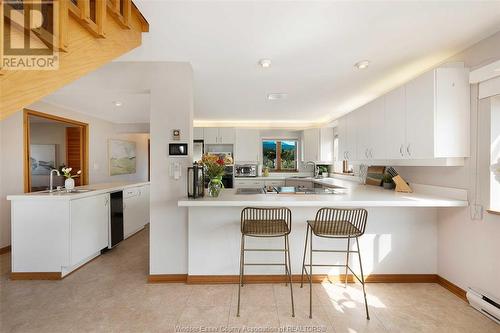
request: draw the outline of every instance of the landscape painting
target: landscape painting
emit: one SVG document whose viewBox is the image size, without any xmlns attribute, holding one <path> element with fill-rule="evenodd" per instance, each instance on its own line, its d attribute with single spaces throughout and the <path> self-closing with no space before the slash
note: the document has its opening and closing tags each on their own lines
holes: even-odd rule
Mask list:
<svg viewBox="0 0 500 333">
<path fill-rule="evenodd" d="M 33 175 L 48 175 L 52 169 L 56 167 L 56 144 L 31 144 L 30 147 L 30 154 L 31 170 Z"/>
<path fill-rule="evenodd" d="M 136 173 L 136 146 L 135 142 L 126 141 L 122 140 L 118 140 L 111 139 L 109 142 L 110 170 L 110 175 L 132 174 Z"/>
</svg>

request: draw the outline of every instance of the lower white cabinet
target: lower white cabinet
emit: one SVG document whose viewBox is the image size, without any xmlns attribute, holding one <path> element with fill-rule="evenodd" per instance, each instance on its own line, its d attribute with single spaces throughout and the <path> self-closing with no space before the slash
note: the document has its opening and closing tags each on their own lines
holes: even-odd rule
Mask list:
<svg viewBox="0 0 500 333">
<path fill-rule="evenodd" d="M 234 187 L 237 188 L 256 188 L 263 187 L 264 185 L 264 181 L 259 180 L 241 179 L 236 179 L 234 182 Z"/>
<path fill-rule="evenodd" d="M 70 267 L 81 263 L 104 248 L 108 246 L 109 201 L 109 193 L 98 195 L 70 201 Z"/>
<path fill-rule="evenodd" d="M 128 188 L 123 191 L 124 215 L 124 238 L 127 238 L 143 228 L 149 221 L 149 185 L 144 186 Z"/>
</svg>

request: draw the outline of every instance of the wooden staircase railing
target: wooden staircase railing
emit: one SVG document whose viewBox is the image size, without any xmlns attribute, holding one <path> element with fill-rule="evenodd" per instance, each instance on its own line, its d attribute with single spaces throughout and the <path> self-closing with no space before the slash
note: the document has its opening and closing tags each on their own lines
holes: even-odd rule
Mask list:
<svg viewBox="0 0 500 333">
<path fill-rule="evenodd" d="M 131 0 L 0 0 L 0 119 L 20 110 L 24 107 L 51 93 L 59 88 L 140 45 L 142 41 L 142 32 L 149 32 L 149 24 Z M 13 41 L 39 44 L 54 52 L 59 65 L 58 69 L 37 68 L 36 70 L 17 69 L 2 67 L 7 56 L 3 51 L 4 37 L 8 43 Z"/>
</svg>

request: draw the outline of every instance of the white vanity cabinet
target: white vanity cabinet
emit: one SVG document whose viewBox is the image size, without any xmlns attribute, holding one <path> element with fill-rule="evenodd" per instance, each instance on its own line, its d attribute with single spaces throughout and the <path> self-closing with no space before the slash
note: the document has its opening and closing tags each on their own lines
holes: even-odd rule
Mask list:
<svg viewBox="0 0 500 333">
<path fill-rule="evenodd" d="M 109 205 L 109 193 L 103 194 L 70 201 L 70 266 L 78 265 L 108 246 Z"/>
<path fill-rule="evenodd" d="M 144 186 L 128 188 L 123 191 L 124 225 L 124 239 L 127 238 L 143 228 L 149 221 L 149 184 Z"/>
</svg>

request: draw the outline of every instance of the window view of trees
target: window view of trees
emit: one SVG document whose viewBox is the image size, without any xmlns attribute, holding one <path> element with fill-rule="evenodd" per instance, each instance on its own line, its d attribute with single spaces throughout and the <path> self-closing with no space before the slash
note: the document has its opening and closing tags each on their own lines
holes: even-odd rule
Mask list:
<svg viewBox="0 0 500 333">
<path fill-rule="evenodd" d="M 276 171 L 297 171 L 297 140 L 263 140 L 263 165 L 271 170 Z"/>
</svg>

